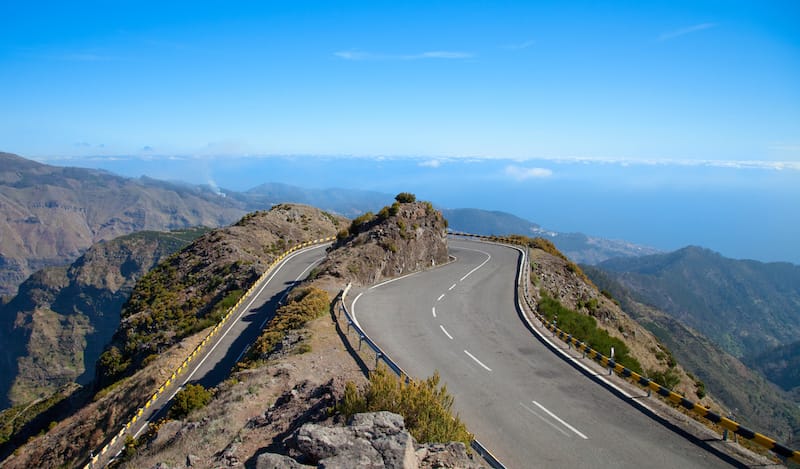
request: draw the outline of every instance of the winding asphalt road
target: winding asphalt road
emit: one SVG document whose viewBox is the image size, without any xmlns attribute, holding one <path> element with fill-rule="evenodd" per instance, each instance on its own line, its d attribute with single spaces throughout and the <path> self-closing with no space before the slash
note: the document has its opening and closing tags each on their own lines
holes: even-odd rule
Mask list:
<svg viewBox="0 0 800 469">
<path fill-rule="evenodd" d="M 153 403 L 129 430 L 129 435 L 138 436 L 147 428 L 149 423 L 158 419 L 165 413 L 172 398 L 182 386 L 188 383 L 198 383 L 208 388 L 218 384 L 228 377 L 232 368 L 260 334 L 267 321 L 273 317 L 278 306 L 295 284 L 306 278 L 310 270 L 325 258 L 325 250 L 330 244 L 323 244 L 297 251 L 286 257 L 256 288 L 255 294 L 244 301 L 221 330 L 179 377 L 174 384 Z M 120 439 L 114 447 L 109 449 L 108 454 L 113 455 L 122 448 L 124 440 Z"/>
<path fill-rule="evenodd" d="M 660 424 L 569 365 L 544 346 L 522 323 L 515 301 L 515 286 L 520 252 L 509 247 L 461 240 L 450 240 L 450 251 L 458 260 L 436 269 L 377 285 L 354 297 L 351 310 L 365 332 L 409 375 L 423 379 L 438 370 L 450 393 L 454 395 L 456 409 L 475 436 L 509 468 L 642 468 L 701 468 L 730 467 L 728 463 Z"/>
</svg>

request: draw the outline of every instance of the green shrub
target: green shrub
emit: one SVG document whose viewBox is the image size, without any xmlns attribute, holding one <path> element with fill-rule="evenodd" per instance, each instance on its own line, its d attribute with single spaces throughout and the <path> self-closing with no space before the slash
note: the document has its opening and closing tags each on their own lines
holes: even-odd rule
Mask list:
<svg viewBox="0 0 800 469">
<path fill-rule="evenodd" d="M 372 212 L 367 212 L 352 220 L 351 225 L 349 230 L 350 234 L 356 234 L 360 232 L 361 227 L 373 221 L 375 217 Z"/>
<path fill-rule="evenodd" d="M 443 443 L 453 441 L 462 441 L 468 448 L 473 438 L 458 416 L 454 416 L 452 412 L 453 398 L 448 392 L 445 385 L 440 385 L 438 372 L 424 381 L 411 381 L 407 383 L 392 373 L 384 366 L 380 366 L 371 372 L 369 382 L 364 389 L 358 390 L 352 382 L 347 382 L 343 398 L 337 406 L 337 410 L 348 418 L 356 413 L 382 411 L 390 411 L 403 416 L 406 427 L 419 443 Z"/>
<path fill-rule="evenodd" d="M 653 381 L 666 388 L 672 389 L 680 383 L 680 376 L 674 368 L 670 368 L 665 371 L 648 370 L 647 376 Z"/>
<path fill-rule="evenodd" d="M 397 194 L 395 198 L 395 200 L 399 203 L 403 204 L 404 203 L 414 203 L 416 200 L 416 196 L 412 193 L 406 192 L 402 192 L 398 194 Z"/>
<path fill-rule="evenodd" d="M 199 384 L 189 384 L 176 394 L 170 412 L 171 418 L 182 418 L 188 415 L 193 411 L 204 407 L 212 400 L 212 393 Z"/>
<path fill-rule="evenodd" d="M 604 355 L 609 356 L 612 346 L 615 351 L 615 361 L 638 373 L 642 373 L 641 364 L 632 356 L 626 344 L 619 339 L 611 336 L 604 330 L 597 327 L 597 323 L 594 317 L 582 314 L 565 307 L 558 301 L 549 296 L 542 288 L 540 292 L 539 311 L 549 322 L 557 317 L 557 326 L 575 338 L 588 344 L 594 349 Z"/>
<path fill-rule="evenodd" d="M 244 369 L 254 367 L 271 354 L 283 340 L 288 331 L 302 328 L 308 321 L 320 317 L 327 312 L 330 303 L 330 299 L 326 291 L 313 287 L 306 287 L 293 290 L 289 297 L 287 304 L 278 309 L 274 317 L 268 324 L 244 357 L 237 365 L 237 369 Z M 305 350 L 302 343 L 298 348 L 298 353 L 306 353 L 310 351 L 310 346 L 306 345 Z"/>
</svg>

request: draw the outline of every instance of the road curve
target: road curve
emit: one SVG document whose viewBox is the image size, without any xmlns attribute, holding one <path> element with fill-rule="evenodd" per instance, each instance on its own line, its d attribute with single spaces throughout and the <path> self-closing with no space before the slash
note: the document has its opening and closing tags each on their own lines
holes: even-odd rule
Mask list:
<svg viewBox="0 0 800 469">
<path fill-rule="evenodd" d="M 564 362 L 534 337 L 521 321 L 515 301 L 515 283 L 520 253 L 510 247 L 462 240 L 450 240 L 450 251 L 457 261 L 442 267 L 378 285 L 353 297 L 352 312 L 366 333 L 411 376 L 423 379 L 437 370 L 455 398 L 456 410 L 477 438 L 509 468 L 547 467 L 552 468 L 598 467 L 641 468 L 730 467 L 728 463 L 661 425 Z"/>
<path fill-rule="evenodd" d="M 322 244 L 296 251 L 288 256 L 274 268 L 268 276 L 256 286 L 255 294 L 245 300 L 219 332 L 171 386 L 147 408 L 135 424 L 128 430 L 127 434 L 137 437 L 146 429 L 149 423 L 163 416 L 171 399 L 180 388 L 188 383 L 198 383 L 211 388 L 226 379 L 234 365 L 259 335 L 267 321 L 273 317 L 276 309 L 292 287 L 307 276 L 312 267 L 323 260 L 328 244 Z M 125 440 L 120 439 L 113 448 L 109 448 L 108 454 L 117 455 Z"/>
</svg>

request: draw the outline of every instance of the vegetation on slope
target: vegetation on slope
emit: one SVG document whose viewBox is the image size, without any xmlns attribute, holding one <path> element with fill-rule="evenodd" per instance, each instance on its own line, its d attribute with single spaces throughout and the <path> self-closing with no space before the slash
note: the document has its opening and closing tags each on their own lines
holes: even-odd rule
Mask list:
<svg viewBox="0 0 800 469">
<path fill-rule="evenodd" d="M 382 278 L 390 278 L 444 263 L 449 260 L 446 239 L 447 220 L 428 202 L 418 202 L 412 193 L 399 193 L 392 205 L 383 207 L 377 214 L 368 212 L 352 220 L 349 227 L 339 231 L 335 245 L 317 271 L 321 275 L 327 275 L 364 285 L 375 283 Z"/>
<path fill-rule="evenodd" d="M 619 300 L 621 307 L 668 346 L 682 365 L 688 369 L 702 388 L 728 409 L 735 413 L 736 418 L 747 426 L 796 446 L 800 440 L 800 410 L 792 398 L 702 334 L 656 308 L 636 301 L 631 293 L 610 274 L 598 268 L 585 267 L 587 274 L 602 288 Z M 781 364 L 782 360 L 769 360 L 770 363 Z"/>
<path fill-rule="evenodd" d="M 101 388 L 131 373 L 144 364 L 156 359 L 162 350 L 216 323 L 279 254 L 291 246 L 310 240 L 331 236 L 343 219 L 310 207 L 286 205 L 279 205 L 267 212 L 255 212 L 244 217 L 233 226 L 213 231 L 161 263 L 138 282 L 122 312 L 122 322 L 113 342 L 101 356 L 98 365 L 97 381 Z"/>
<path fill-rule="evenodd" d="M 301 329 L 309 321 L 322 316 L 327 312 L 330 304 L 328 292 L 312 286 L 293 289 L 289 296 L 287 304 L 278 308 L 274 317 L 267 324 L 261 334 L 237 366 L 238 369 L 246 369 L 260 366 L 275 352 L 282 346 L 284 340 L 289 332 Z"/>
<path fill-rule="evenodd" d="M 652 305 L 708 337 L 729 353 L 745 361 L 769 349 L 795 342 L 800 334 L 800 266 L 787 263 L 763 263 L 754 261 L 728 259 L 712 251 L 697 247 L 687 247 L 671 253 L 627 259 L 616 259 L 604 262 L 597 266 L 629 290 L 636 301 Z"/>
<path fill-rule="evenodd" d="M 596 319 L 592 316 L 584 315 L 565 307 L 558 301 L 549 296 L 543 288 L 540 292 L 540 299 L 538 305 L 538 311 L 549 321 L 555 321 L 559 328 L 584 342 L 594 349 L 607 356 L 613 347 L 615 354 L 615 361 L 636 372 L 642 374 L 643 370 L 639 361 L 630 355 L 629 349 L 623 341 L 610 335 L 604 330 L 598 328 Z"/>
<path fill-rule="evenodd" d="M 380 411 L 390 411 L 403 416 L 406 427 L 418 443 L 444 443 L 452 441 L 462 441 L 469 449 L 472 437 L 458 416 L 452 413 L 453 398 L 447 390 L 446 385 L 441 385 L 438 372 L 424 381 L 414 380 L 407 382 L 390 371 L 384 366 L 380 365 L 370 373 L 369 383 L 360 389 L 352 382 L 347 382 L 343 399 L 337 406 L 337 410 L 348 418 L 356 413 Z"/>
</svg>

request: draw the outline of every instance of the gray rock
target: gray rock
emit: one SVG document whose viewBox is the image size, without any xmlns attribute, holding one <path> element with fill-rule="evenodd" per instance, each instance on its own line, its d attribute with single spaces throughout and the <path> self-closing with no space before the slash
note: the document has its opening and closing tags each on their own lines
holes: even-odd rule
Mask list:
<svg viewBox="0 0 800 469">
<path fill-rule="evenodd" d="M 186 459 L 186 463 L 187 467 L 196 467 L 201 465 L 201 458 L 193 454 L 188 454 Z"/>
<path fill-rule="evenodd" d="M 259 455 L 256 461 L 255 469 L 297 469 L 312 468 L 315 466 L 307 466 L 299 463 L 290 457 L 278 454 L 270 453 L 266 453 Z"/>
</svg>

